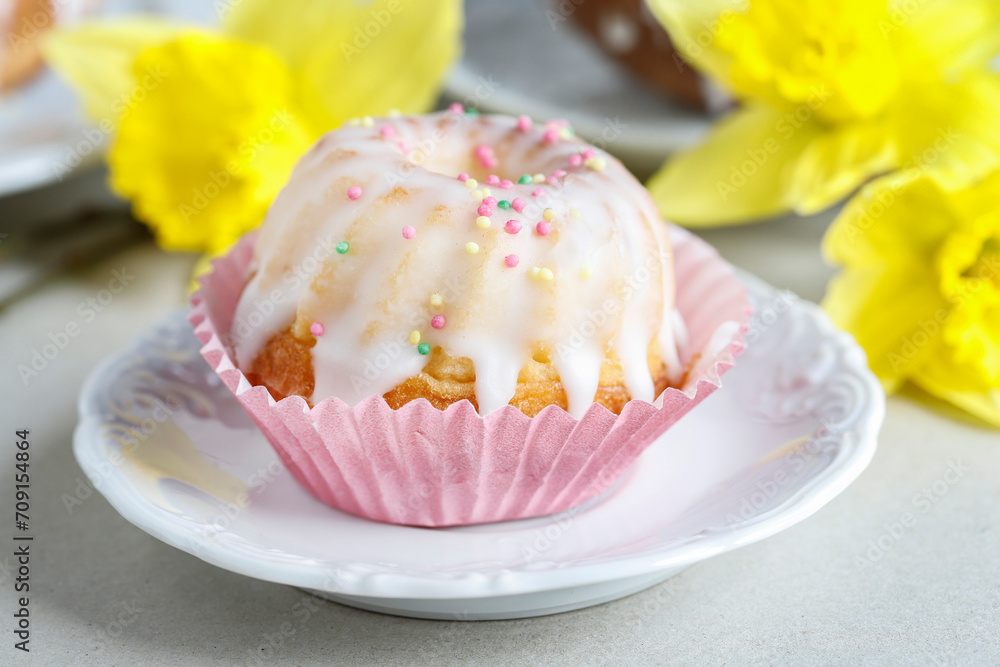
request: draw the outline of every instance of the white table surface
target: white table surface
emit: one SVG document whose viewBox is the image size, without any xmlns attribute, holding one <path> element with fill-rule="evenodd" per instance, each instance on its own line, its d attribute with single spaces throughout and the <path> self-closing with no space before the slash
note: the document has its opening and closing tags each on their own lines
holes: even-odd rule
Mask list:
<svg viewBox="0 0 1000 667">
<path fill-rule="evenodd" d="M 0 380 L 0 428 L 5 429 L 0 490 L 5 515 L 13 511 L 13 431 L 31 429 L 32 514 L 31 653 L 27 656 L 12 648 L 14 597 L 11 578 L 0 568 L 0 664 L 257 664 L 383 663 L 388 664 L 871 664 L 1000 665 L 1000 434 L 901 397 L 891 398 L 879 448 L 869 469 L 844 493 L 813 517 L 770 539 L 701 563 L 654 589 L 590 609 L 535 619 L 477 623 L 426 621 L 386 616 L 321 602 L 305 621 L 292 613 L 300 603 L 316 600 L 295 589 L 231 574 L 166 545 L 126 522 L 96 493 L 69 512 L 62 501 L 83 477 L 70 451 L 77 395 L 88 370 L 166 312 L 182 304 L 192 257 L 165 254 L 147 241 L 86 269 L 53 278 L 0 312 L 0 347 L 4 352 Z M 820 261 L 817 246 L 823 223 L 784 221 L 705 234 L 729 259 L 773 283 L 818 300 L 830 271 Z M 15 369 L 71 319 L 81 320 L 82 332 L 25 388 Z M 91 323 L 83 323 L 75 309 L 106 286 L 115 269 L 136 277 Z M 953 464 L 964 470 L 931 505 L 916 505 L 914 497 L 946 477 Z M 0 567 L 11 565 L 13 516 L 0 520 Z M 896 540 L 885 532 L 907 511 L 917 518 Z M 279 640 L 282 624 L 295 620 L 294 633 Z"/>
</svg>

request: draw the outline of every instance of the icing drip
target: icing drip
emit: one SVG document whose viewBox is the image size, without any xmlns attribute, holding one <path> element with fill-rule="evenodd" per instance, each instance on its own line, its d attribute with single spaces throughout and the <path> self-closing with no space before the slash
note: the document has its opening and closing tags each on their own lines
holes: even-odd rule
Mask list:
<svg viewBox="0 0 1000 667">
<path fill-rule="evenodd" d="M 563 121 L 540 124 L 499 116 L 470 116 L 455 108 L 438 114 L 374 119 L 372 123 L 352 123 L 323 137 L 301 160 L 269 211 L 256 243 L 254 270 L 238 304 L 232 335 L 238 365 L 249 366 L 268 339 L 292 325 L 294 335 L 308 340 L 311 329 L 323 332 L 312 349 L 315 381 L 312 403 L 334 395 L 352 405 L 371 395 L 381 395 L 422 370 L 430 349 L 439 346 L 452 357 L 468 357 L 474 363 L 476 396 L 481 415 L 507 404 L 514 395 L 519 372 L 539 347 L 546 349 L 566 391 L 569 413 L 579 417 L 589 407 L 599 384 L 602 363 L 610 354 L 618 360 L 632 399 L 654 400 L 647 354 L 655 341 L 675 380 L 682 371 L 675 344 L 673 261 L 665 227 L 648 193 L 616 160 L 576 139 Z"/>
</svg>

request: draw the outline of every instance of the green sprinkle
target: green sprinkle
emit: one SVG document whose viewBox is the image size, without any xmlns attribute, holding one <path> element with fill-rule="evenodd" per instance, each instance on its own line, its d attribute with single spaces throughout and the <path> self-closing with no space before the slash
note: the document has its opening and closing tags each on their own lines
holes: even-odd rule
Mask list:
<svg viewBox="0 0 1000 667">
<path fill-rule="evenodd" d="M 532 176 L 528 174 L 524 174 L 519 178 L 518 183 L 521 184 L 528 184 L 533 182 Z"/>
<path fill-rule="evenodd" d="M 511 205 L 509 200 L 500 200 L 497 204 L 498 208 L 506 210 L 509 209 Z"/>
<path fill-rule="evenodd" d="M 347 253 L 350 247 L 348 242 L 343 241 L 336 244 L 336 250 L 339 254 L 343 254 Z"/>
<path fill-rule="evenodd" d="M 428 343 L 420 343 L 417 347 L 418 352 L 422 355 L 428 355 L 431 349 Z"/>
<path fill-rule="evenodd" d="M 479 115 L 479 111 L 473 108 L 469 108 L 465 110 L 465 115 L 474 117 Z"/>
</svg>

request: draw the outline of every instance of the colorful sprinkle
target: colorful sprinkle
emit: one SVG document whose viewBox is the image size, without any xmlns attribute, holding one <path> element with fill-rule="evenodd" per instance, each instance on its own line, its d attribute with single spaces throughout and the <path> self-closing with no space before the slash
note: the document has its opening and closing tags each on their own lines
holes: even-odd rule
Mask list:
<svg viewBox="0 0 1000 667">
<path fill-rule="evenodd" d="M 491 190 L 488 188 L 483 188 L 481 189 L 485 198 L 491 195 Z"/>
<path fill-rule="evenodd" d="M 537 223 L 536 228 L 536 232 L 541 236 L 547 236 L 551 231 L 551 224 L 544 220 Z"/>
<path fill-rule="evenodd" d="M 545 281 L 551 281 L 554 277 L 552 270 L 548 268 L 540 268 L 538 274 L 538 278 Z"/>
<path fill-rule="evenodd" d="M 491 226 L 491 222 L 490 218 L 484 215 L 482 215 L 476 218 L 476 222 L 477 226 L 483 229 L 489 228 Z"/>
<path fill-rule="evenodd" d="M 416 231 L 414 227 L 410 225 L 407 225 L 402 228 L 402 236 L 406 239 L 413 239 L 416 235 Z"/>
<path fill-rule="evenodd" d="M 500 177 L 495 174 L 491 174 L 487 176 L 487 177 L 485 182 L 489 185 L 498 185 L 500 182 Z"/>
<path fill-rule="evenodd" d="M 417 346 L 418 352 L 422 355 L 428 355 L 431 350 L 430 345 L 426 343 L 422 343 Z"/>
<path fill-rule="evenodd" d="M 380 128 L 380 135 L 387 138 L 391 138 L 395 136 L 396 132 L 394 127 L 390 125 L 385 125 Z"/>
<path fill-rule="evenodd" d="M 479 111 L 476 109 L 472 108 L 465 110 L 465 114 L 470 117 L 475 117 L 479 116 Z"/>
<path fill-rule="evenodd" d="M 532 183 L 532 176 L 529 174 L 524 174 L 518 179 L 518 183 L 521 184 L 527 184 Z"/>
<path fill-rule="evenodd" d="M 483 204 L 478 207 L 477 212 L 478 216 L 488 216 L 492 214 L 492 211 L 491 207 L 485 204 Z"/>
<path fill-rule="evenodd" d="M 555 129 L 549 129 L 544 132 L 543 136 L 543 140 L 547 143 L 556 143 L 559 138 L 559 131 Z"/>
<path fill-rule="evenodd" d="M 431 326 L 435 329 L 440 329 L 444 327 L 446 322 L 445 316 L 440 314 L 434 316 L 431 321 Z"/>
<path fill-rule="evenodd" d="M 465 179 L 464 183 L 468 189 L 473 190 L 478 187 L 478 181 L 470 177 L 470 178 Z"/>
<path fill-rule="evenodd" d="M 473 198 L 482 200 L 481 199 L 484 197 L 484 193 L 482 189 L 476 189 L 472 191 L 471 190 L 470 194 Z"/>
<path fill-rule="evenodd" d="M 478 244 L 474 242 L 468 242 L 465 246 L 467 253 L 472 254 L 477 254 L 480 248 Z"/>
<path fill-rule="evenodd" d="M 339 254 L 343 254 L 347 253 L 350 247 L 349 243 L 346 241 L 341 241 L 334 247 Z"/>
<path fill-rule="evenodd" d="M 540 267 L 536 266 L 535 266 L 530 269 L 529 275 L 533 278 L 537 278 L 539 275 L 540 271 Z"/>
<path fill-rule="evenodd" d="M 497 165 L 497 161 L 494 156 L 492 147 L 485 144 L 479 144 L 474 150 L 475 155 L 479 160 L 482 166 L 487 169 L 495 167 Z"/>
<path fill-rule="evenodd" d="M 557 169 L 553 171 L 552 176 L 557 177 L 555 178 L 560 178 L 566 175 L 567 173 L 565 170 L 561 169 Z"/>
<path fill-rule="evenodd" d="M 515 254 L 510 254 L 505 257 L 505 265 L 510 268 L 513 268 L 517 266 L 519 262 L 519 257 Z"/>
<path fill-rule="evenodd" d="M 581 267 L 580 272 L 580 276 L 583 278 L 590 278 L 593 274 L 593 269 L 591 265 L 588 264 Z"/>
<path fill-rule="evenodd" d="M 458 180 L 463 182 L 467 181 L 470 177 L 468 173 L 462 172 L 457 177 Z"/>
<path fill-rule="evenodd" d="M 595 171 L 602 172 L 606 167 L 606 160 L 602 157 L 593 157 L 588 159 L 584 161 L 585 166 Z"/>
<path fill-rule="evenodd" d="M 350 186 L 347 191 L 347 196 L 352 200 L 357 200 L 362 196 L 363 192 L 362 188 L 356 185 L 354 186 Z"/>
<path fill-rule="evenodd" d="M 520 198 L 516 198 L 511 201 L 511 206 L 515 211 L 519 213 L 523 211 L 526 205 L 526 203 Z"/>
<path fill-rule="evenodd" d="M 535 189 L 532 193 L 532 197 L 537 197 L 544 196 L 545 192 L 546 191 L 542 188 L 540 187 Z"/>
<path fill-rule="evenodd" d="M 589 148 L 584 149 L 581 154 L 584 160 L 590 159 L 596 156 L 596 152 L 593 148 Z"/>
<path fill-rule="evenodd" d="M 497 206 L 501 209 L 503 210 L 507 210 L 511 208 L 511 204 L 510 201 L 506 200 L 501 200 L 497 202 Z"/>
<path fill-rule="evenodd" d="M 513 187 L 514 183 L 509 180 L 505 179 L 500 181 L 499 187 L 502 189 L 510 189 Z"/>
<path fill-rule="evenodd" d="M 443 304 L 443 300 L 442 296 L 438 293 L 432 293 L 430 297 L 429 301 L 432 306 L 438 307 Z"/>
<path fill-rule="evenodd" d="M 545 175 L 540 173 L 536 173 L 532 178 L 532 182 L 536 184 L 539 184 L 545 182 Z"/>
<path fill-rule="evenodd" d="M 322 336 L 325 330 L 324 325 L 319 322 L 313 322 L 310 327 L 310 333 L 315 336 Z"/>
<path fill-rule="evenodd" d="M 462 104 L 456 102 L 449 105 L 448 111 L 452 113 L 456 113 L 460 114 L 464 112 L 464 108 Z"/>
<path fill-rule="evenodd" d="M 518 118 L 516 127 L 519 131 L 524 132 L 529 131 L 532 127 L 532 122 L 531 118 L 526 115 L 522 115 Z"/>
<path fill-rule="evenodd" d="M 543 209 L 543 218 L 548 221 L 552 220 L 557 216 L 554 210 L 550 208 Z"/>
<path fill-rule="evenodd" d="M 512 234 L 516 234 L 520 232 L 522 228 L 522 224 L 518 220 L 510 219 L 505 224 L 504 228 L 507 233 Z"/>
<path fill-rule="evenodd" d="M 481 204 L 485 205 L 491 207 L 491 208 L 498 205 L 498 201 L 495 197 L 489 196 L 485 196 Z"/>
<path fill-rule="evenodd" d="M 574 154 L 569 157 L 568 162 L 571 167 L 578 167 L 583 164 L 583 159 L 581 155 L 577 154 Z"/>
<path fill-rule="evenodd" d="M 374 119 L 370 116 L 364 116 L 361 120 L 361 125 L 365 127 L 372 127 L 374 124 Z"/>
<path fill-rule="evenodd" d="M 410 333 L 409 338 L 410 342 L 415 345 L 419 343 L 421 339 L 421 335 L 418 330 L 414 330 Z"/>
</svg>

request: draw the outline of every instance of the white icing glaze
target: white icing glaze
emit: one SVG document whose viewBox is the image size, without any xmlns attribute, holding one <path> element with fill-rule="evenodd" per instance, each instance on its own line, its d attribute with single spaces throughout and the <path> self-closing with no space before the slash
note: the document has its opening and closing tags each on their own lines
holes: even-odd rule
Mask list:
<svg viewBox="0 0 1000 667">
<path fill-rule="evenodd" d="M 514 118 L 498 116 L 473 117 L 451 111 L 428 115 L 382 118 L 327 133 L 301 160 L 264 220 L 256 245 L 253 276 L 238 303 L 232 335 L 238 365 L 248 367 L 269 338 L 293 325 L 301 333 L 318 321 L 325 328 L 312 349 L 315 377 L 314 403 L 333 395 L 352 405 L 371 395 L 380 395 L 420 372 L 427 360 L 409 340 L 410 331 L 420 330 L 423 342 L 474 362 L 478 408 L 485 415 L 508 403 L 515 393 L 518 374 L 538 344 L 545 345 L 566 389 L 569 413 L 579 417 L 590 406 L 598 387 L 601 364 L 610 350 L 617 355 L 632 399 L 654 400 L 647 356 L 649 343 L 658 340 L 673 381 L 682 374 L 674 340 L 673 260 L 664 225 L 648 193 L 617 160 L 594 148 L 597 164 L 570 166 L 571 157 L 591 147 L 570 136 L 551 143 L 542 139 L 547 126 L 518 129 Z M 498 200 L 523 199 L 524 212 L 493 207 L 490 229 L 476 226 L 481 199 L 455 175 L 467 171 Z M 559 168 L 569 172 L 546 183 L 516 184 L 522 174 L 551 174 Z M 498 166 L 485 170 L 473 149 L 481 143 L 492 147 Z M 535 230 L 545 208 L 552 208 L 551 233 L 544 237 Z M 507 190 L 484 182 L 491 172 L 516 183 Z M 503 227 L 511 219 L 522 222 L 520 233 L 508 234 Z M 532 276 L 533 266 L 553 271 L 552 280 Z M 350 186 L 360 186 L 364 193 L 354 201 L 346 195 Z M 446 326 L 434 330 L 431 317 L 444 314 Z M 416 238 L 405 239 L 401 231 L 406 224 L 415 227 Z M 520 256 L 516 268 L 504 264 L 508 254 Z M 432 292 L 443 296 L 443 306 L 430 305 Z M 344 240 L 351 246 L 341 255 L 334 248 Z M 466 251 L 468 241 L 479 245 L 476 255 Z M 383 125 L 393 128 L 391 138 L 379 133 Z"/>
</svg>

